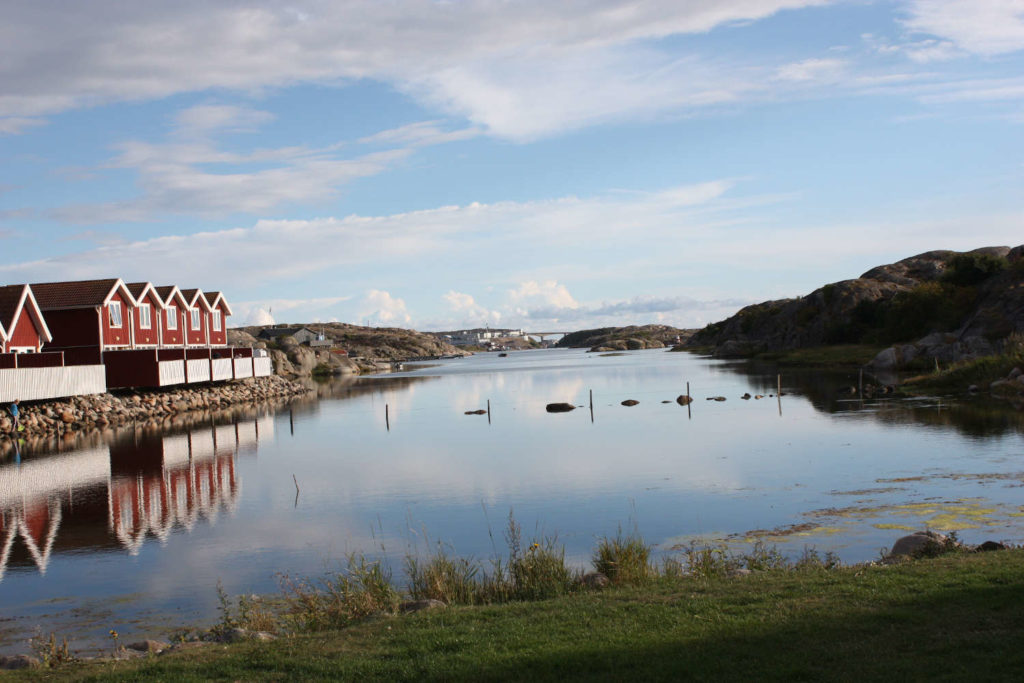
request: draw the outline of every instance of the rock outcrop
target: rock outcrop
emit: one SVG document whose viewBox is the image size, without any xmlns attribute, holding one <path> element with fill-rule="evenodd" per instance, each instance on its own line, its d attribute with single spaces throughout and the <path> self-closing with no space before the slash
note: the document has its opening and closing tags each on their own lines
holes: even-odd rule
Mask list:
<svg viewBox="0 0 1024 683">
<path fill-rule="evenodd" d="M 685 342 L 694 331 L 662 325 L 646 325 L 642 326 L 612 327 L 578 331 L 567 334 L 555 344 L 557 348 L 588 348 L 592 351 L 605 352 L 662 348 Z"/>
<path fill-rule="evenodd" d="M 686 346 L 712 346 L 715 357 L 742 357 L 764 352 L 833 344 L 900 344 L 875 361 L 877 367 L 898 368 L 915 359 L 955 360 L 991 353 L 1013 332 L 1024 332 L 1024 246 L 1012 247 L 987 247 L 967 252 L 933 251 L 870 269 L 858 278 L 828 284 L 803 297 L 762 302 L 743 308 L 736 315 L 702 329 L 691 337 Z"/>
</svg>

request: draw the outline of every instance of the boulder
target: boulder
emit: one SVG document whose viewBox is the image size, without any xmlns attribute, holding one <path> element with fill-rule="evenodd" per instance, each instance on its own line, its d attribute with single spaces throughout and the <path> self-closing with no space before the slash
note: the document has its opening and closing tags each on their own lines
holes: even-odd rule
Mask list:
<svg viewBox="0 0 1024 683">
<path fill-rule="evenodd" d="M 930 547 L 943 544 L 949 539 L 946 536 L 932 531 L 918 531 L 913 534 L 902 537 L 895 542 L 889 554 L 890 557 L 912 556 Z"/>
<path fill-rule="evenodd" d="M 131 643 L 125 646 L 129 650 L 142 652 L 159 653 L 168 648 L 169 644 L 162 642 L 148 639 Z"/>
<path fill-rule="evenodd" d="M 976 550 L 980 552 L 987 552 L 1001 550 L 1006 550 L 1007 546 L 1002 543 L 996 542 L 990 540 L 983 543 L 977 546 Z"/>
<path fill-rule="evenodd" d="M 409 613 L 427 610 L 442 609 L 447 607 L 447 604 L 440 600 L 434 599 L 426 599 L 422 600 L 418 600 L 402 602 L 399 606 L 400 613 Z"/>
<path fill-rule="evenodd" d="M 36 658 L 26 654 L 18 654 L 9 656 L 0 656 L 0 669 L 11 670 L 37 668 L 41 666 L 41 662 Z"/>
<path fill-rule="evenodd" d="M 568 403 L 551 403 L 546 405 L 546 411 L 550 413 L 560 413 L 569 412 L 575 409 L 575 405 Z"/>
<path fill-rule="evenodd" d="M 631 407 L 639 404 L 639 401 L 631 399 L 628 399 L 621 402 L 621 405 L 629 407 Z"/>
<path fill-rule="evenodd" d="M 691 396 L 687 395 L 681 395 L 677 397 L 676 402 L 681 406 L 690 404 L 693 400 Z"/>
<path fill-rule="evenodd" d="M 601 589 L 607 587 L 610 582 L 607 576 L 603 573 L 594 571 L 595 572 L 589 572 L 580 577 L 579 583 L 587 588 L 594 589 Z"/>
<path fill-rule="evenodd" d="M 488 411 L 484 409 L 476 409 L 478 410 L 465 411 L 464 415 L 485 415 Z"/>
</svg>

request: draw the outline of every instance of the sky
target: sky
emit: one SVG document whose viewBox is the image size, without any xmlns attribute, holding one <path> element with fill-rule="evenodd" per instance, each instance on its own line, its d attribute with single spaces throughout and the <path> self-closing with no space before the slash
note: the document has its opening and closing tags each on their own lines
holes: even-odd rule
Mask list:
<svg viewBox="0 0 1024 683">
<path fill-rule="evenodd" d="M 797 296 L 920 252 L 1024 243 L 1024 0 L 432 0 L 156 1 L 0 0 L 0 284 L 111 277 L 223 291 L 234 309 L 229 325 L 331 321 L 437 330 L 490 326 L 552 332 L 649 322 L 699 328 L 756 301 Z"/>
</svg>

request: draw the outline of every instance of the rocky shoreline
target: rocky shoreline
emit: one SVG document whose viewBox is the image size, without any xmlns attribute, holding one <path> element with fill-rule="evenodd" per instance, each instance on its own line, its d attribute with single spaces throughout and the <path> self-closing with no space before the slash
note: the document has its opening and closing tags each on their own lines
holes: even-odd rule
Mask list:
<svg viewBox="0 0 1024 683">
<path fill-rule="evenodd" d="M 158 426 L 194 412 L 206 412 L 224 410 L 240 404 L 256 404 L 302 396 L 311 392 L 308 388 L 279 376 L 271 376 L 197 387 L 90 395 L 21 404 L 21 423 L 25 429 L 19 435 L 25 439 L 47 438 L 82 434 L 90 431 L 116 428 L 123 425 Z M 12 421 L 5 409 L 0 417 L 0 435 L 12 435 Z"/>
</svg>

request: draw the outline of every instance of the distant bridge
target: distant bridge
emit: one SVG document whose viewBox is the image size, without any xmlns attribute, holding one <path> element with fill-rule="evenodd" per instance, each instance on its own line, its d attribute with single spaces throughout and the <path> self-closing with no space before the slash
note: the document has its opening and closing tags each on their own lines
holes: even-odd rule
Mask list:
<svg viewBox="0 0 1024 683">
<path fill-rule="evenodd" d="M 542 343 L 546 336 L 556 336 L 554 335 L 565 336 L 570 332 L 560 331 L 546 331 L 544 332 L 524 332 L 524 336 L 529 337 L 538 337 Z"/>
</svg>

